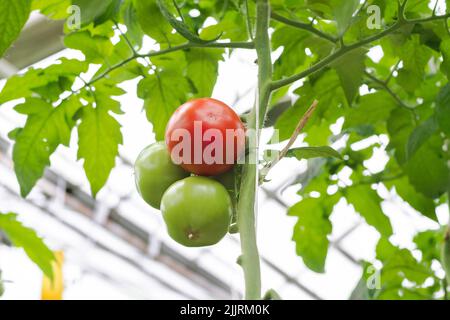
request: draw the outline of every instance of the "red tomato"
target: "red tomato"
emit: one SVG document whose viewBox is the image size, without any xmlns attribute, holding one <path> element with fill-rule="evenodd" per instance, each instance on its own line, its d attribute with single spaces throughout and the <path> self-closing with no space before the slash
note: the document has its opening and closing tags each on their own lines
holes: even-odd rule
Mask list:
<svg viewBox="0 0 450 320">
<path fill-rule="evenodd" d="M 174 112 L 167 125 L 165 138 L 167 146 L 173 161 L 181 166 L 186 170 L 197 175 L 210 176 L 221 174 L 231 169 L 238 159 L 243 153 L 245 149 L 245 128 L 238 115 L 228 106 L 223 102 L 210 98 L 202 98 L 189 101 L 182 105 Z"/>
</svg>

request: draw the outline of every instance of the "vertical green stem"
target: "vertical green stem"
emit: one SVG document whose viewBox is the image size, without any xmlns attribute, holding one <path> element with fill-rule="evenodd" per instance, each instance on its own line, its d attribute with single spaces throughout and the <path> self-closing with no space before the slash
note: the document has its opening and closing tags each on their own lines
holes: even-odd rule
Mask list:
<svg viewBox="0 0 450 320">
<path fill-rule="evenodd" d="M 448 230 L 450 230 L 450 181 L 448 182 L 449 186 L 449 190 L 447 192 L 447 198 L 448 210 L 449 214 L 448 221 Z M 449 172 L 450 170 L 450 164 L 449 166 Z"/>
<path fill-rule="evenodd" d="M 257 23 L 256 28 L 255 46 L 257 53 L 259 70 L 258 79 L 258 107 L 257 114 L 259 115 L 258 120 L 258 131 L 262 126 L 265 119 L 270 98 L 271 93 L 272 71 L 271 49 L 270 44 L 269 33 L 270 9 L 268 0 L 257 0 L 257 15 L 256 19 Z"/>
<path fill-rule="evenodd" d="M 258 162 L 259 132 L 264 120 L 270 96 L 270 88 L 272 72 L 272 67 L 270 45 L 268 32 L 269 24 L 269 12 L 270 12 L 268 0 L 257 0 L 257 5 L 255 47 L 257 52 L 259 69 L 258 78 L 258 94 L 257 101 L 250 115 L 248 123 L 248 132 L 253 135 L 249 140 L 249 151 L 246 164 L 244 165 L 238 207 L 238 224 L 240 233 L 242 254 L 240 262 L 244 272 L 245 282 L 245 298 L 250 300 L 261 299 L 261 284 L 260 261 L 257 244 L 256 233 L 257 196 L 258 188 Z"/>
<path fill-rule="evenodd" d="M 441 262 L 445 272 L 446 272 L 446 277 L 443 282 L 444 290 L 444 297 L 447 301 L 448 297 L 447 287 L 450 282 L 450 216 L 449 219 L 448 225 L 445 232 L 444 238 L 444 242 L 442 243 L 441 254 Z M 450 188 L 447 193 L 448 199 L 447 198 L 449 209 L 449 214 L 450 212 Z"/>
</svg>

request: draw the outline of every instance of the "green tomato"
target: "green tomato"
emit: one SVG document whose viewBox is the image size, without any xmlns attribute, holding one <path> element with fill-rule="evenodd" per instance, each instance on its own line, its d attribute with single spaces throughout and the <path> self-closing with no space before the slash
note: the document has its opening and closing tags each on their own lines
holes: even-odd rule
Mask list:
<svg viewBox="0 0 450 320">
<path fill-rule="evenodd" d="M 235 174 L 234 169 L 232 169 L 220 175 L 215 176 L 211 177 L 213 179 L 221 183 L 230 193 L 230 194 L 234 194 L 235 192 Z"/>
<path fill-rule="evenodd" d="M 170 236 L 177 242 L 185 246 L 192 247 L 209 246 L 217 243 L 227 234 L 232 214 L 232 203 L 229 194 L 223 185 L 216 181 L 205 177 L 193 176 L 179 181 L 170 186 L 164 194 L 161 203 L 161 210 Z"/>
<path fill-rule="evenodd" d="M 177 181 L 188 177 L 190 174 L 183 169 L 172 162 L 170 155 L 164 142 L 156 142 L 143 150 L 138 157 L 135 163 L 135 180 L 137 189 L 141 196 L 148 204 L 157 209 L 160 208 L 161 199 L 164 193 L 170 185 Z"/>
<path fill-rule="evenodd" d="M 233 207 L 233 211 L 231 223 L 229 230 L 230 234 L 234 234 L 238 232 L 238 228 L 236 223 L 237 221 L 237 214 L 236 210 L 237 204 L 237 192 L 235 184 L 236 184 L 236 174 L 234 168 L 220 175 L 215 176 L 211 178 L 219 182 L 226 188 L 229 193 L 232 200 Z"/>
</svg>

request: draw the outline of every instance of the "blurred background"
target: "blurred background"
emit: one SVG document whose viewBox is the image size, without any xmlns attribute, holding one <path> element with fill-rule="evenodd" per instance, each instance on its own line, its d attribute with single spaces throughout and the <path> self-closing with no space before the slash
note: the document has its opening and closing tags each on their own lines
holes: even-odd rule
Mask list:
<svg viewBox="0 0 450 320">
<path fill-rule="evenodd" d="M 88 183 L 76 154 L 76 143 L 72 143 L 70 148 L 60 146 L 51 159 L 52 165 L 27 199 L 21 199 L 11 160 L 12 143 L 7 137 L 8 132 L 24 123 L 25 118 L 12 110 L 20 100 L 0 107 L 0 211 L 18 213 L 20 221 L 36 230 L 53 250 L 63 251 L 64 299 L 238 299 L 242 297 L 243 281 L 242 272 L 236 261 L 240 253 L 239 237 L 229 235 L 216 246 L 198 249 L 184 248 L 168 238 L 160 213 L 146 205 L 136 192 L 132 165 L 140 150 L 155 141 L 151 126 L 142 110 L 142 101 L 136 97 L 137 79 L 120 85 L 129 93 L 119 98 L 126 115 L 120 117 L 124 141 L 120 149 L 120 156 L 107 184 L 95 200 L 90 195 Z M 377 232 L 369 226 L 342 200 L 332 214 L 333 229 L 325 274 L 317 274 L 307 269 L 295 252 L 295 246 L 291 239 L 295 218 L 286 216 L 287 207 L 298 201 L 299 183 L 308 179 L 310 172 L 321 165 L 320 159 L 310 163 L 287 158 L 272 171 L 259 195 L 258 242 L 262 260 L 263 290 L 274 289 L 285 299 L 348 299 L 361 276 L 361 260 L 372 260 L 378 236 Z M 31 66 L 40 67 L 55 63 L 60 57 L 82 58 L 81 52 L 64 49 L 62 42 L 63 23 L 49 20 L 38 14 L 33 14 L 19 39 L 0 63 L 0 78 L 6 78 Z M 220 64 L 219 77 L 213 96 L 229 104 L 238 112 L 244 112 L 252 106 L 255 94 L 256 74 L 255 57 L 252 52 L 237 49 Z M 6 281 L 4 299 L 40 299 L 43 280 L 42 272 L 27 258 L 22 249 L 13 248 L 0 236 L 0 268 Z M 411 238 L 418 231 L 439 226 L 418 214 L 387 190 L 378 190 L 386 200 L 383 204 L 384 211 L 390 216 L 395 232 L 391 242 L 404 247 L 413 248 Z M 387 159 L 384 149 L 388 142 L 387 137 L 376 137 L 381 146 L 367 164 L 372 173 L 382 170 Z M 437 209 L 440 223 L 447 223 L 448 209 L 443 205 Z M 370 53 L 375 61 L 382 53 L 375 49 Z M 267 143 L 273 132 L 267 130 L 262 134 Z M 337 135 L 340 131 L 340 122 L 331 128 Z M 147 41 L 144 50 L 153 49 L 151 41 Z M 343 184 L 348 178 L 343 172 L 339 179 Z M 285 98 L 288 102 L 296 97 L 291 94 Z M 71 138 L 76 142 L 76 131 Z M 0 89 L 5 81 L 0 80 Z M 354 148 L 365 148 L 362 144 Z M 339 142 L 334 146 L 339 149 Z"/>
</svg>

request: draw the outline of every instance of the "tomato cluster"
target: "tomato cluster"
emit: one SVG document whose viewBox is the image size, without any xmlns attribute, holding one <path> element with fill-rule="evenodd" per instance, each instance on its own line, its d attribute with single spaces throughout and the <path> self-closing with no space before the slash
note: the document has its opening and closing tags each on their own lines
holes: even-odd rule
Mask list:
<svg viewBox="0 0 450 320">
<path fill-rule="evenodd" d="M 157 142 L 144 149 L 135 161 L 135 177 L 137 189 L 143 199 L 151 206 L 161 210 L 169 235 L 180 244 L 190 247 L 195 247 L 212 245 L 220 241 L 228 231 L 233 214 L 234 180 L 234 173 L 232 169 L 245 150 L 245 128 L 239 117 L 229 106 L 215 99 L 204 98 L 189 101 L 178 108 L 169 121 L 166 129 L 165 142 Z"/>
</svg>

